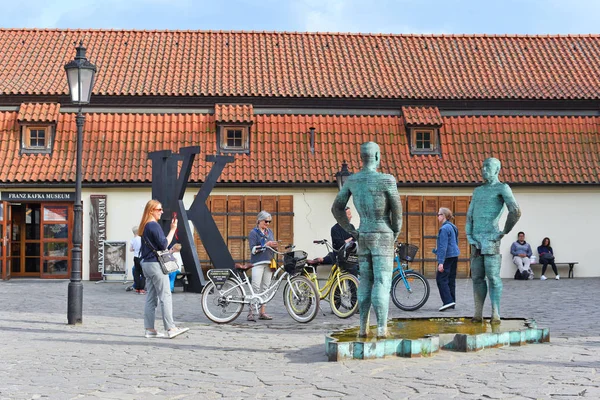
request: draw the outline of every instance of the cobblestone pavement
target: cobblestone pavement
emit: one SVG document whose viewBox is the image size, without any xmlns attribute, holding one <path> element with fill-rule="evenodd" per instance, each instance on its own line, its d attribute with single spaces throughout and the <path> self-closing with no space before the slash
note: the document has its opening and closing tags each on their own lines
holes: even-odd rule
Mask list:
<svg viewBox="0 0 600 400">
<path fill-rule="evenodd" d="M 243 315 L 231 325 L 219 326 L 208 321 L 202 313 L 198 294 L 178 292 L 174 294 L 175 320 L 182 326 L 191 327 L 190 332 L 174 339 L 147 339 L 143 337 L 143 307 L 145 296 L 126 291 L 121 283 L 84 283 L 84 320 L 81 326 L 66 325 L 68 281 L 14 280 L 0 283 L 0 399 L 73 398 L 134 399 L 296 398 L 401 399 L 547 399 L 600 398 L 600 334 L 597 327 L 600 320 L 600 278 L 538 281 L 504 281 L 502 317 L 534 317 L 541 327 L 550 327 L 551 343 L 491 349 L 469 354 L 443 351 L 430 358 L 392 358 L 363 361 L 327 362 L 324 347 L 324 334 L 331 330 L 359 324 L 357 316 L 342 321 L 331 313 L 328 303 L 322 302 L 322 313 L 310 324 L 297 324 L 285 313 L 280 292 L 269 306 L 274 321 L 247 322 Z M 441 305 L 434 281 L 430 281 L 433 294 L 421 310 L 409 314 L 390 305 L 390 317 L 470 316 L 473 310 L 471 280 L 458 280 L 457 285 L 457 309 L 441 314 L 436 309 Z M 488 301 L 486 315 L 490 314 Z"/>
</svg>

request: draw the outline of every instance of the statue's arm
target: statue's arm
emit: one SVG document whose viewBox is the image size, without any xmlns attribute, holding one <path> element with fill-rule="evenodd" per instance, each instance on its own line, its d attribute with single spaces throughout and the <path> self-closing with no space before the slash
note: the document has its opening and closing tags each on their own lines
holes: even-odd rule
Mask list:
<svg viewBox="0 0 600 400">
<path fill-rule="evenodd" d="M 474 245 L 478 248 L 480 248 L 481 247 L 479 243 L 474 239 L 472 235 L 473 229 L 473 221 L 474 205 L 475 201 L 474 203 L 475 192 L 472 198 L 468 209 L 466 221 L 465 230 L 467 238 L 469 244 Z"/>
<path fill-rule="evenodd" d="M 391 228 L 394 234 L 394 240 L 396 240 L 400 232 L 403 223 L 402 216 L 402 206 L 397 188 L 396 179 L 392 176 L 390 176 L 390 180 L 388 183 L 388 198 L 390 206 L 390 210 Z"/>
<path fill-rule="evenodd" d="M 513 228 L 521 217 L 521 211 L 518 205 L 510 187 L 506 184 L 503 184 L 502 193 L 501 193 L 506 206 L 508 210 L 508 216 L 503 230 L 502 231 L 502 236 L 508 234 Z"/>
<path fill-rule="evenodd" d="M 349 184 L 345 184 L 339 192 L 334 201 L 332 207 L 331 211 L 334 217 L 339 224 L 343 229 L 357 239 L 358 234 L 354 226 L 350 224 L 350 222 L 347 217 L 345 209 L 351 195 L 351 193 L 348 188 Z"/>
</svg>

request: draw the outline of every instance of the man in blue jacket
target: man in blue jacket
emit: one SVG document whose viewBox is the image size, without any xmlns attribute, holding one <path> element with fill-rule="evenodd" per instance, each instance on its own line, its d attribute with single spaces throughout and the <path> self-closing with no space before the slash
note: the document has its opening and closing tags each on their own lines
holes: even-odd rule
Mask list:
<svg viewBox="0 0 600 400">
<path fill-rule="evenodd" d="M 531 280 L 535 277 L 530 267 L 531 261 L 532 251 L 531 247 L 525 240 L 525 236 L 524 232 L 518 232 L 518 240 L 514 242 L 511 246 L 511 254 L 513 257 L 513 262 L 517 267 L 522 276 L 529 273 L 528 279 Z"/>
</svg>

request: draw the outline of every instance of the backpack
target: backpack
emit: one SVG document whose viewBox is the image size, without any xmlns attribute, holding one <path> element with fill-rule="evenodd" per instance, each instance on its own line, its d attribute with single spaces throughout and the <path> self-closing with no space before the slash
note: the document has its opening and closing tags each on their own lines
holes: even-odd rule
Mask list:
<svg viewBox="0 0 600 400">
<path fill-rule="evenodd" d="M 528 280 L 529 276 L 530 275 L 528 271 L 523 271 L 522 273 L 517 269 L 516 273 L 515 271 L 514 279 L 517 280 Z"/>
</svg>

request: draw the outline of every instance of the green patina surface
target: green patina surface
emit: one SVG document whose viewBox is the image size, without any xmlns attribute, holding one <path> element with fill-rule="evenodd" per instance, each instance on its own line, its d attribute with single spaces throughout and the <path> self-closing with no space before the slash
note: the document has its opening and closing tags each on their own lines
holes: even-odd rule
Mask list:
<svg viewBox="0 0 600 400">
<path fill-rule="evenodd" d="M 334 332 L 326 336 L 326 353 L 330 361 L 338 361 L 346 359 L 364 359 L 381 358 L 389 356 L 412 357 L 430 356 L 442 349 L 465 352 L 478 351 L 486 348 L 506 346 L 518 346 L 528 343 L 540 343 L 549 341 L 549 333 L 548 329 L 537 327 L 535 321 L 523 319 L 503 319 L 501 324 L 493 324 L 488 318 L 482 322 L 472 322 L 470 318 L 462 317 L 460 318 L 429 318 L 393 319 L 388 321 L 388 339 L 378 339 L 374 334 L 365 338 L 359 337 L 359 327 L 351 328 Z"/>
<path fill-rule="evenodd" d="M 500 303 L 502 292 L 502 282 L 500 278 L 500 270 L 502 259 L 500 252 L 501 239 L 511 231 L 521 216 L 521 212 L 510 187 L 498 180 L 501 165 L 500 161 L 494 158 L 489 158 L 484 161 L 482 169 L 483 184 L 475 189 L 469 206 L 465 228 L 466 235 L 471 248 L 471 259 L 470 266 L 473 285 L 475 313 L 473 318 L 481 321 L 484 303 L 489 291 L 489 295 L 492 308 L 492 323 L 500 323 Z M 503 229 L 499 230 L 499 222 L 505 206 L 508 211 L 508 215 Z"/>
<path fill-rule="evenodd" d="M 360 319 L 360 335 L 369 334 L 369 317 L 372 305 L 377 319 L 377 336 L 384 337 L 388 336 L 386 324 L 390 297 L 390 290 L 393 266 L 395 243 L 402 226 L 402 210 L 395 177 L 377 172 L 381 159 L 380 147 L 374 142 L 362 143 L 360 151 L 363 169 L 349 178 L 341 189 L 333 203 L 332 212 L 338 223 L 358 241 L 358 255 L 361 274 L 358 295 Z M 360 226 L 357 232 L 350 223 L 344 210 L 351 196 L 360 218 Z"/>
</svg>

